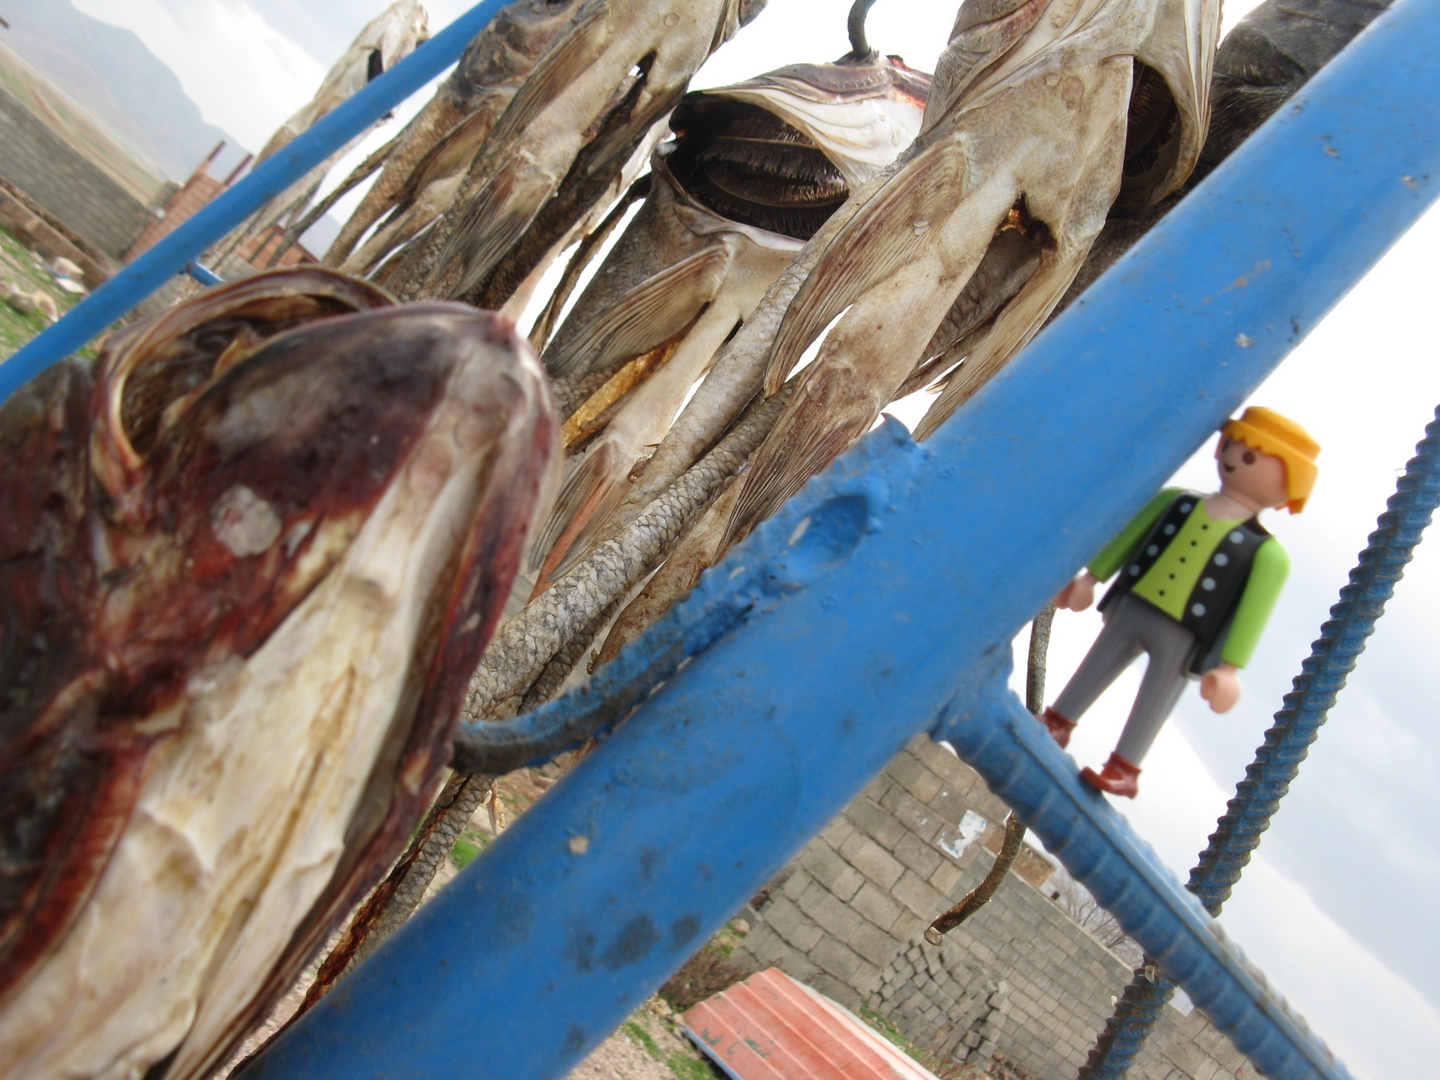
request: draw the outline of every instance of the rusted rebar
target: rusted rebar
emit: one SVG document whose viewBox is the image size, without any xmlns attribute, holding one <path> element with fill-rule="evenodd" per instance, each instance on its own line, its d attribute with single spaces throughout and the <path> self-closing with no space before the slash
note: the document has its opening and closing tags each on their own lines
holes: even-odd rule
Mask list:
<svg viewBox="0 0 1440 1080">
<path fill-rule="evenodd" d="M 964 921 L 993 897 L 1007 875 L 1020 851 L 1027 829 L 1012 813 L 1007 817 L 1001 849 L 985 878 L 955 906 L 937 918 L 925 932 L 926 942 L 935 946 L 942 944 L 944 935 Z M 1048 604 L 1032 623 L 1028 655 L 1026 685 L 1026 708 L 1037 716 L 1044 706 L 1046 660 L 1051 628 L 1056 609 L 1053 604 Z"/>
</svg>

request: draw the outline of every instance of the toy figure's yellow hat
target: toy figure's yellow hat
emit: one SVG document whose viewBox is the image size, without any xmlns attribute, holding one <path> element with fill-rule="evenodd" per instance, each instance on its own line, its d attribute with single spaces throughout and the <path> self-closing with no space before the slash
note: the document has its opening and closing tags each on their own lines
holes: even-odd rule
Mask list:
<svg viewBox="0 0 1440 1080">
<path fill-rule="evenodd" d="M 1289 500 L 1285 506 L 1292 514 L 1300 512 L 1313 488 L 1319 471 L 1315 463 L 1321 446 L 1300 425 L 1279 413 L 1265 407 L 1253 406 L 1247 408 L 1240 418 L 1228 421 L 1221 430 L 1222 434 L 1239 441 L 1259 452 L 1278 457 L 1284 462 L 1286 470 L 1286 490 Z"/>
</svg>

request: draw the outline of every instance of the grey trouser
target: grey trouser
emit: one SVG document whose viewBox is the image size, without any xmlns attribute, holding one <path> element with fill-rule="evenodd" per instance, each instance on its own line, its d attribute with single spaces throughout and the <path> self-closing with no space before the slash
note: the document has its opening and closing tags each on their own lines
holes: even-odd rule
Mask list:
<svg viewBox="0 0 1440 1080">
<path fill-rule="evenodd" d="M 1106 611 L 1104 628 L 1052 708 L 1068 720 L 1077 721 L 1120 674 L 1143 650 L 1149 658 L 1140 688 L 1115 752 L 1133 765 L 1139 765 L 1169 715 L 1189 679 L 1187 665 L 1194 642 L 1194 634 L 1149 603 L 1128 593 L 1118 595 Z"/>
</svg>

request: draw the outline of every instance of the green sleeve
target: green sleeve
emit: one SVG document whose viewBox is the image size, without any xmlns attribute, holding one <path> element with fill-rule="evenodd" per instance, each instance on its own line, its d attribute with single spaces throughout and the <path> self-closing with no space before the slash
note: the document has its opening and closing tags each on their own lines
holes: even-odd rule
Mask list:
<svg viewBox="0 0 1440 1080">
<path fill-rule="evenodd" d="M 1221 661 L 1243 668 L 1248 662 L 1277 600 L 1289 572 L 1290 562 L 1288 554 L 1279 541 L 1272 537 L 1263 542 L 1256 552 L 1247 582 L 1221 653 Z"/>
<path fill-rule="evenodd" d="M 1148 531 L 1182 489 L 1168 488 L 1158 493 L 1142 510 L 1087 566 L 1087 570 L 1100 581 L 1108 579 L 1126 560 Z"/>
</svg>

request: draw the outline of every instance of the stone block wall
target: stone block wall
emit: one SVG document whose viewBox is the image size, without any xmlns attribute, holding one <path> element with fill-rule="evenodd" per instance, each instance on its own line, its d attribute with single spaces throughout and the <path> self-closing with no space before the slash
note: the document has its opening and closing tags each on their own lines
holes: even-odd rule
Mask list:
<svg viewBox="0 0 1440 1080">
<path fill-rule="evenodd" d="M 152 217 L 147 207 L 74 149 L 9 93 L 0 88 L 0 176 L 13 184 L 74 233 L 106 255 L 119 258 Z"/>
<path fill-rule="evenodd" d="M 1073 1076 L 1111 1011 L 1111 997 L 1118 997 L 1130 975 L 1126 967 L 1037 890 L 1012 874 L 989 904 L 949 934 L 939 949 L 916 937 L 883 972 L 877 996 L 882 1008 L 911 1037 L 949 1057 L 983 1061 L 997 1048 L 1022 1067 L 1041 1076 Z M 979 883 L 994 860 L 988 851 L 978 855 L 962 875 L 958 888 L 961 895 Z M 954 1001 L 964 1001 L 973 1016 L 948 1007 Z"/>
<path fill-rule="evenodd" d="M 942 1059 L 985 1064 L 997 1053 L 1039 1080 L 1068 1080 L 1075 1076 L 1131 973 L 1124 963 L 1097 942 L 1032 882 L 1044 882 L 1043 869 L 1011 874 L 991 902 L 934 948 L 923 941 L 923 928 L 977 884 L 994 862 L 984 841 L 995 839 L 1008 808 L 949 750 L 918 738 L 760 894 L 747 911 L 752 931 L 730 959 L 749 971 L 776 966 L 851 1008 L 868 1007 L 888 1017 L 904 1034 Z M 1215 1080 L 1254 1075 L 1251 1066 L 1198 1012 L 1187 1016 L 1170 1007 L 1130 1075 L 1135 1080 Z"/>
<path fill-rule="evenodd" d="M 861 795 L 815 839 L 757 899 L 749 937 L 733 959 L 755 970 L 775 965 L 852 1009 L 864 1002 L 879 988 L 882 971 L 937 915 L 950 906 L 963 870 L 974 859 L 979 843 L 965 844 L 958 829 L 967 809 L 1000 823 L 1008 809 L 947 749 L 922 738 L 913 741 Z"/>
</svg>

